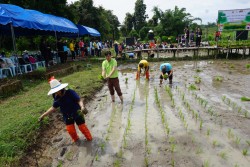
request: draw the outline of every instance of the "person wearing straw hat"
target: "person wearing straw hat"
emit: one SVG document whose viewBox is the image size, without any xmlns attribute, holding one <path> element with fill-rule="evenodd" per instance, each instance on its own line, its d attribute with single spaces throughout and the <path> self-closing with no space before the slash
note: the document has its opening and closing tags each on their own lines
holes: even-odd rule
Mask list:
<svg viewBox="0 0 250 167">
<path fill-rule="evenodd" d="M 160 73 L 161 71 L 160 80 L 160 86 L 162 85 L 163 79 L 166 80 L 169 78 L 169 84 L 172 84 L 173 75 L 173 71 L 172 66 L 170 63 L 164 63 L 160 65 Z"/>
<path fill-rule="evenodd" d="M 52 77 L 49 83 L 51 88 L 49 92 L 48 91 L 48 95 L 52 95 L 54 99 L 53 105 L 44 113 L 39 117 L 39 121 L 40 121 L 47 115 L 48 115 L 53 112 L 57 110 L 56 109 L 60 107 L 60 110 L 63 115 L 63 118 L 66 125 L 66 129 L 69 134 L 74 142 L 78 141 L 79 139 L 78 135 L 77 135 L 74 123 L 78 125 L 79 130 L 81 131 L 88 141 L 92 141 L 92 136 L 90 132 L 85 123 L 85 121 L 84 116 L 79 112 L 79 108 L 84 114 L 88 113 L 85 111 L 87 111 L 84 107 L 83 102 L 75 91 L 70 89 L 65 89 L 68 85 L 68 83 L 62 83 L 53 77 Z"/>
</svg>

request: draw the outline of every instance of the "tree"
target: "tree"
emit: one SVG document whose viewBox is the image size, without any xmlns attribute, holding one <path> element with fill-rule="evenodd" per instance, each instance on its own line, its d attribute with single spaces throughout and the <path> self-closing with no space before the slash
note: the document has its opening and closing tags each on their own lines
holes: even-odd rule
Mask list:
<svg viewBox="0 0 250 167">
<path fill-rule="evenodd" d="M 134 21 L 133 24 L 134 22 L 134 27 L 137 32 L 139 32 L 140 29 L 146 25 L 146 20 L 148 16 L 146 13 L 146 5 L 145 5 L 143 0 L 137 0 L 135 3 Z"/>
<path fill-rule="evenodd" d="M 178 34 L 182 34 L 184 33 L 183 30 L 185 27 L 186 26 L 191 26 L 195 20 L 202 20 L 199 18 L 194 18 L 188 13 L 186 13 L 186 9 L 184 8 L 179 9 L 176 5 L 173 11 L 169 9 L 164 12 L 156 6 L 153 10 L 154 14 L 153 18 L 155 19 L 153 20 L 159 20 L 159 21 L 158 25 L 154 28 L 154 33 L 155 31 L 156 35 L 161 36 L 165 35 L 166 36 L 177 36 Z"/>
<path fill-rule="evenodd" d="M 126 34 L 125 32 L 126 35 L 130 33 L 130 32 L 133 28 L 134 16 L 132 14 L 128 13 L 126 13 L 124 24 L 125 30 L 126 28 Z"/>
</svg>

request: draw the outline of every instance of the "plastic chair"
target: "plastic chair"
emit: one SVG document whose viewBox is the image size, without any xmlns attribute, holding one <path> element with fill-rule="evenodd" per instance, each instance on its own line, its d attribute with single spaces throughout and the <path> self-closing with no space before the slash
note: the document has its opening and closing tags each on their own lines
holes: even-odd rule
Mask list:
<svg viewBox="0 0 250 167">
<path fill-rule="evenodd" d="M 19 64 L 22 71 L 24 73 L 32 72 L 32 65 L 31 64 L 27 64 L 23 59 L 24 58 L 18 58 Z"/>
</svg>

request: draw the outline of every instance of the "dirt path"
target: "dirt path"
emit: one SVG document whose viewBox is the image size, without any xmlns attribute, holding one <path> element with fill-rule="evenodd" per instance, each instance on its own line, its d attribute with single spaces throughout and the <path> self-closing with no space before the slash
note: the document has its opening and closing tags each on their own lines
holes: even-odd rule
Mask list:
<svg viewBox="0 0 250 167">
<path fill-rule="evenodd" d="M 150 73 L 151 75 L 149 83 L 143 78 L 139 81 L 135 81 L 136 64 L 123 65 L 119 67 L 120 83 L 124 98 L 124 104 L 121 104 L 117 96 L 115 104 L 111 102 L 108 90 L 106 86 L 97 94 L 95 100 L 88 104 L 89 113 L 86 118 L 87 125 L 95 139 L 91 142 L 87 142 L 81 134 L 81 140 L 79 145 L 72 145 L 68 134 L 62 129 L 58 136 L 51 139 L 51 145 L 44 150 L 42 158 L 38 162 L 39 166 L 63 166 L 86 167 L 97 166 L 132 166 L 136 167 L 141 166 L 225 166 L 225 167 L 236 166 L 246 167 L 250 166 L 250 103 L 240 101 L 241 96 L 250 97 L 250 91 L 249 87 L 250 79 L 250 69 L 246 69 L 246 64 L 250 64 L 250 61 L 245 60 L 239 61 L 219 61 L 180 62 L 172 62 L 174 70 L 174 76 L 173 85 L 169 85 L 166 81 L 163 86 L 159 87 L 159 67 L 160 63 L 150 63 L 151 69 Z M 198 77 L 201 83 L 196 83 Z M 124 83 L 128 77 L 128 84 Z M 190 90 L 195 86 L 197 90 Z"/>
</svg>

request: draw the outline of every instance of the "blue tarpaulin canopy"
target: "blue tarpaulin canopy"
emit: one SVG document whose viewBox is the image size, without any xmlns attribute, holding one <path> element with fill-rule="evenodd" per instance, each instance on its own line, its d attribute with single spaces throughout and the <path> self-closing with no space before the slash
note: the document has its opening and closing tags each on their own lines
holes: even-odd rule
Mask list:
<svg viewBox="0 0 250 167">
<path fill-rule="evenodd" d="M 24 9 L 18 6 L 9 4 L 0 4 L 0 24 L 3 25 L 11 24 L 14 27 L 18 27 L 31 29 L 49 31 L 61 32 L 72 33 L 78 33 L 78 29 L 74 23 L 65 18 L 54 16 L 55 15 L 44 14 L 40 12 L 33 10 Z"/>
<path fill-rule="evenodd" d="M 77 26 L 79 30 L 79 34 L 80 36 L 85 35 L 98 36 L 102 36 L 100 34 L 96 29 L 81 25 L 77 25 Z"/>
</svg>

